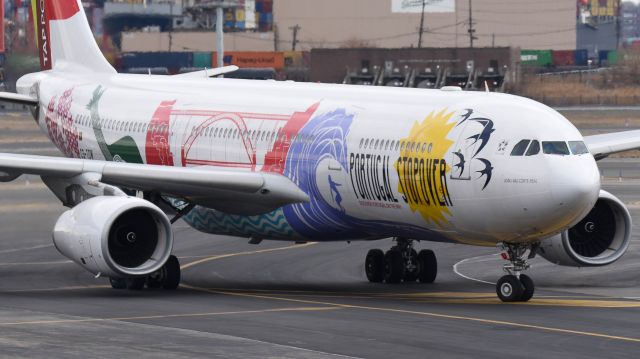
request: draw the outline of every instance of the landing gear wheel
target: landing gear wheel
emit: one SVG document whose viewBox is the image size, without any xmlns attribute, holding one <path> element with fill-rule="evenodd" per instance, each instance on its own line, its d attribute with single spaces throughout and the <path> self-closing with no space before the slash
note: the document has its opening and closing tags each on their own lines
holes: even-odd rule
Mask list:
<svg viewBox="0 0 640 359">
<path fill-rule="evenodd" d="M 162 268 L 151 274 L 146 278 L 146 282 L 147 288 L 152 289 L 157 289 L 162 288 L 164 279 L 166 275 L 166 271 L 164 269 L 164 265 Z"/>
<path fill-rule="evenodd" d="M 534 293 L 535 288 L 533 280 L 528 276 L 523 274 L 521 274 L 519 279 L 524 289 L 519 301 L 525 302 L 529 301 L 532 297 Z"/>
<path fill-rule="evenodd" d="M 404 277 L 405 267 L 403 259 L 402 254 L 399 250 L 389 250 L 385 255 L 384 279 L 386 283 L 400 283 Z"/>
<path fill-rule="evenodd" d="M 124 281 L 126 281 L 126 288 L 130 290 L 139 290 L 143 289 L 146 281 L 146 277 L 139 278 L 141 277 L 138 277 L 134 278 L 128 278 Z"/>
<path fill-rule="evenodd" d="M 373 283 L 379 283 L 384 280 L 385 268 L 385 256 L 382 250 L 378 249 L 371 249 L 367 254 L 365 262 L 365 269 L 366 275 L 369 281 Z"/>
<path fill-rule="evenodd" d="M 162 269 L 166 271 L 164 279 L 162 285 L 163 288 L 167 290 L 176 290 L 180 282 L 181 276 L 180 267 L 178 259 L 173 255 L 171 255 L 165 264 Z"/>
<path fill-rule="evenodd" d="M 109 277 L 109 280 L 111 285 L 113 289 L 127 289 L 127 283 L 126 279 Z"/>
<path fill-rule="evenodd" d="M 415 282 L 419 277 L 419 272 L 420 268 L 418 260 L 418 253 L 412 248 L 409 255 L 410 262 L 406 265 L 406 267 L 404 278 L 404 282 Z"/>
<path fill-rule="evenodd" d="M 418 255 L 417 259 L 419 271 L 418 278 L 421 283 L 432 283 L 435 281 L 437 274 L 437 260 L 435 254 L 432 250 L 421 250 Z"/>
<path fill-rule="evenodd" d="M 515 302 L 521 300 L 523 293 L 524 289 L 522 284 L 516 276 L 512 275 L 505 275 L 499 279 L 496 285 L 496 291 L 499 298 L 504 302 Z"/>
</svg>

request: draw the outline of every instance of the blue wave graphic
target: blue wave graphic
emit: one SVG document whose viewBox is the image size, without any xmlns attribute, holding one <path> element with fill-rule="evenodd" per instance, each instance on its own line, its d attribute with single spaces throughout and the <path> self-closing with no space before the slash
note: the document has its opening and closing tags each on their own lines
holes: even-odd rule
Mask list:
<svg viewBox="0 0 640 359">
<path fill-rule="evenodd" d="M 216 234 L 223 234 L 239 236 L 245 236 L 258 235 L 278 239 L 291 239 L 294 235 L 293 229 L 289 226 L 282 210 L 277 210 L 264 215 L 252 216 L 247 216 L 233 215 L 199 206 L 197 206 L 182 218 L 191 226 L 202 232 Z"/>
</svg>

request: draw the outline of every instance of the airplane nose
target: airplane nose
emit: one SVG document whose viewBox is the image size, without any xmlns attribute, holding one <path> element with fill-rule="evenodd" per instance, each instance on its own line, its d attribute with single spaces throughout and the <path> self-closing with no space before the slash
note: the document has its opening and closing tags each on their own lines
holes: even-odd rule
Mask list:
<svg viewBox="0 0 640 359">
<path fill-rule="evenodd" d="M 558 215 L 565 221 L 573 222 L 579 220 L 590 211 L 595 204 L 599 194 L 600 188 L 600 174 L 593 158 L 586 158 L 578 159 L 572 156 L 574 158 L 567 158 L 567 162 L 560 171 L 554 171 L 555 177 L 551 182 L 551 191 L 554 204 L 558 210 Z"/>
</svg>

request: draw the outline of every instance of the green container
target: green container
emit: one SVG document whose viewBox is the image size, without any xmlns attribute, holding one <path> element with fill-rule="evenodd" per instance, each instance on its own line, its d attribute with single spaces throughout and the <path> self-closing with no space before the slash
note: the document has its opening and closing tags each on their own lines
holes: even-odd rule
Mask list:
<svg viewBox="0 0 640 359">
<path fill-rule="evenodd" d="M 551 66 L 552 62 L 552 54 L 551 50 L 521 50 L 521 64 L 528 66 L 535 66 L 542 67 Z"/>
<path fill-rule="evenodd" d="M 618 54 L 617 50 L 611 50 L 613 51 L 609 51 L 607 57 L 608 65 L 611 66 L 616 64 L 618 60 Z"/>
<path fill-rule="evenodd" d="M 212 68 L 212 56 L 211 52 L 195 52 L 193 56 L 193 67 L 198 68 Z"/>
</svg>

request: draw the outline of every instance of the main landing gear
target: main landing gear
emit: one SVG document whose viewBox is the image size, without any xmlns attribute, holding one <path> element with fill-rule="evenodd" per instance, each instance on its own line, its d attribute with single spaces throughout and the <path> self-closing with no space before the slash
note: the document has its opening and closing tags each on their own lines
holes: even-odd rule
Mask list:
<svg viewBox="0 0 640 359">
<path fill-rule="evenodd" d="M 413 247 L 413 240 L 401 238 L 394 239 L 398 243 L 385 253 L 379 249 L 373 249 L 368 252 L 365 262 L 365 271 L 369 282 L 378 283 L 384 282 L 389 283 L 412 282 L 418 281 L 424 283 L 433 283 L 437 274 L 437 261 L 434 252 L 430 250 L 422 250 L 418 253 Z"/>
<path fill-rule="evenodd" d="M 535 289 L 533 280 L 529 276 L 520 273 L 530 267 L 526 260 L 535 257 L 537 249 L 537 245 L 525 244 L 513 244 L 505 243 L 501 245 L 503 249 L 502 257 L 510 262 L 503 266 L 503 270 L 510 274 L 504 276 L 499 279 L 496 285 L 496 291 L 499 298 L 504 302 L 524 302 L 528 301 L 532 298 Z M 530 250 L 527 259 L 525 256 L 527 250 Z"/>
<path fill-rule="evenodd" d="M 110 278 L 110 283 L 113 289 L 120 289 L 141 290 L 145 286 L 150 289 L 156 289 L 175 290 L 179 285 L 181 277 L 181 272 L 178 259 L 173 255 L 171 255 L 165 264 L 158 270 L 145 277 L 125 278 Z"/>
</svg>

